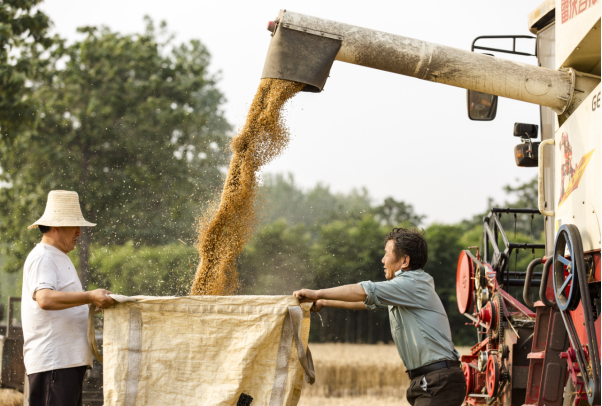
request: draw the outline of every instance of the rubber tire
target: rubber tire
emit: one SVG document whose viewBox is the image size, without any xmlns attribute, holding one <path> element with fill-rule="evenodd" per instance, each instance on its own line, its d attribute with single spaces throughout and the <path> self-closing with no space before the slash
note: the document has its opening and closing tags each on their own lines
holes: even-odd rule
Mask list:
<svg viewBox="0 0 602 406">
<path fill-rule="evenodd" d="M 564 398 L 563 402 L 563 406 L 572 406 L 575 397 L 574 388 L 573 382 L 570 376 L 565 387 L 563 397 Z M 590 406 L 588 401 L 586 400 L 581 400 L 578 404 L 578 406 Z"/>
</svg>

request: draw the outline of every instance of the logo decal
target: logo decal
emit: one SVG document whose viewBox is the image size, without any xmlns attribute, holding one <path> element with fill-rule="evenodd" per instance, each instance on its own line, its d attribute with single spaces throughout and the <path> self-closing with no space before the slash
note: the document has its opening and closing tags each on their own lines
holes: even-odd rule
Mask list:
<svg viewBox="0 0 602 406">
<path fill-rule="evenodd" d="M 561 138 L 559 147 L 561 151 L 564 149 L 564 161 L 561 166 L 561 187 L 558 208 L 564 203 L 572 192 L 577 189 L 582 178 L 584 172 L 595 149 L 592 150 L 583 156 L 575 168 L 573 168 L 572 161 L 572 148 L 569 141 L 567 132 L 563 132 Z M 565 179 L 568 175 L 568 183 L 565 191 Z"/>
<path fill-rule="evenodd" d="M 583 12 L 587 9 L 594 6 L 597 2 L 597 0 L 561 0 L 561 20 L 562 24 L 575 17 Z"/>
</svg>

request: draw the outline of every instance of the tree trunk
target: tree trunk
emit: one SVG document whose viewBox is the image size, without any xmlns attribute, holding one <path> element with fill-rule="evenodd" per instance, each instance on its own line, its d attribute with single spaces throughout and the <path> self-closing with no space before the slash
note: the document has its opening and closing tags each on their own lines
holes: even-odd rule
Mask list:
<svg viewBox="0 0 602 406">
<path fill-rule="evenodd" d="M 89 276 L 89 255 L 90 233 L 89 227 L 81 227 L 81 235 L 79 239 L 79 272 L 81 284 L 84 291 L 88 290 Z M 89 147 L 87 143 L 82 144 L 82 153 L 80 179 L 80 206 L 86 207 L 83 203 L 82 200 L 83 191 L 85 191 L 86 187 L 88 171 L 89 157 Z M 86 219 L 90 220 L 90 214 L 85 210 L 82 211 Z"/>
<path fill-rule="evenodd" d="M 368 311 L 368 324 L 369 328 L 368 335 L 368 343 L 370 344 L 374 344 L 374 333 L 373 335 L 374 329 L 374 323 L 375 325 L 374 318 L 374 311 Z"/>
<path fill-rule="evenodd" d="M 84 291 L 88 290 L 89 276 L 89 255 L 90 231 L 88 227 L 81 227 L 81 235 L 79 238 L 79 274 L 81 283 Z"/>
<path fill-rule="evenodd" d="M 356 335 L 355 340 L 358 344 L 362 344 L 363 326 L 363 311 L 355 311 L 356 315 Z"/>
</svg>

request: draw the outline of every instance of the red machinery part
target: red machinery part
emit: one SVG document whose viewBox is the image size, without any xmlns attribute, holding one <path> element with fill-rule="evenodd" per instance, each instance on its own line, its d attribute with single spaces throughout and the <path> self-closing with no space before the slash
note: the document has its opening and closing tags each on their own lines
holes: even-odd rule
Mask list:
<svg viewBox="0 0 602 406">
<path fill-rule="evenodd" d="M 466 395 L 464 396 L 467 396 L 471 393 L 474 388 L 474 374 L 472 369 L 468 364 L 468 362 L 464 362 L 462 366 L 463 372 L 465 377 L 467 390 L 466 391 Z"/>
<path fill-rule="evenodd" d="M 473 304 L 474 280 L 474 265 L 472 260 L 468 255 L 466 251 L 462 251 L 458 259 L 456 281 L 456 293 L 458 308 L 460 313 L 463 314 L 467 311 L 471 311 Z"/>
<path fill-rule="evenodd" d="M 488 358 L 486 372 L 486 387 L 487 393 L 490 398 L 497 397 L 500 384 L 500 371 L 499 366 L 496 355 L 491 354 Z"/>
<path fill-rule="evenodd" d="M 487 330 L 491 329 L 496 330 L 497 326 L 499 311 L 498 304 L 494 302 L 489 301 L 486 306 L 481 309 L 479 313 L 479 319 L 487 326 Z"/>
</svg>

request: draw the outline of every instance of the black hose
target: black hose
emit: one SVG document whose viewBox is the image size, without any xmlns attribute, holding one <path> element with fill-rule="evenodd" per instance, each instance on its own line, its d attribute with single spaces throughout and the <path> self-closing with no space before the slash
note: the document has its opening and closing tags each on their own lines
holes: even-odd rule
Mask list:
<svg viewBox="0 0 602 406">
<path fill-rule="evenodd" d="M 543 258 L 536 258 L 529 264 L 527 268 L 523 291 L 523 300 L 527 306 L 532 307 L 534 306 L 533 302 L 530 297 L 531 282 L 533 274 L 535 267 L 543 263 Z M 542 283 L 540 287 L 543 285 Z"/>
<path fill-rule="evenodd" d="M 549 307 L 553 307 L 554 309 L 558 309 L 556 302 L 552 302 L 547 298 L 546 294 L 546 290 L 548 282 L 548 278 L 550 273 L 550 269 L 553 264 L 554 257 L 552 256 L 545 261 L 544 268 L 542 275 L 540 288 L 539 293 L 540 299 L 545 306 Z"/>
</svg>

